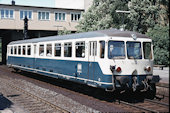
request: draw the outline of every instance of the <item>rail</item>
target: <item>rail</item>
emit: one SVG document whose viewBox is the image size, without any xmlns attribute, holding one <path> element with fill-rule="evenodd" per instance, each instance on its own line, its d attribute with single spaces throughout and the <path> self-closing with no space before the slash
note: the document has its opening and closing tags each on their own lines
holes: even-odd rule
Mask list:
<svg viewBox="0 0 170 113">
<path fill-rule="evenodd" d="M 127 105 L 133 108 L 136 108 L 143 112 L 151 112 L 158 113 L 163 111 L 161 111 L 162 107 L 165 111 L 165 112 L 169 110 L 169 104 L 167 103 L 162 102 L 148 99 L 145 99 L 143 103 L 141 104 L 140 102 L 139 104 L 135 103 L 131 103 L 120 100 L 118 100 L 119 104 L 122 104 Z M 157 106 L 161 106 L 161 110 L 160 108 L 159 110 L 160 107 Z"/>
<path fill-rule="evenodd" d="M 69 111 L 58 106 L 46 100 L 44 100 L 44 99 L 30 93 L 24 90 L 23 89 L 9 83 L 7 83 L 5 84 L 13 88 L 13 89 L 17 89 L 16 90 L 25 94 L 37 100 L 42 102 L 43 103 L 44 103 L 57 110 L 62 112 L 63 113 L 71 113 Z"/>
</svg>

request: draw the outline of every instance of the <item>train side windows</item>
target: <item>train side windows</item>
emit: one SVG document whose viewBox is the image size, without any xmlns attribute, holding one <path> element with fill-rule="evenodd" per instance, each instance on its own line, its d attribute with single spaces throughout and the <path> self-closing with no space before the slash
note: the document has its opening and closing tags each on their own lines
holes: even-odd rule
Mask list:
<svg viewBox="0 0 170 113">
<path fill-rule="evenodd" d="M 104 58 L 105 50 L 105 41 L 100 41 L 100 58 Z"/>
<path fill-rule="evenodd" d="M 80 57 L 84 58 L 85 56 L 85 42 L 77 42 L 75 46 L 76 52 L 76 57 Z"/>
<path fill-rule="evenodd" d="M 13 46 L 11 46 L 11 56 L 13 53 Z"/>
<path fill-rule="evenodd" d="M 46 52 L 46 56 L 51 57 L 52 55 L 52 44 L 47 44 L 46 48 L 47 46 Z"/>
<path fill-rule="evenodd" d="M 27 55 L 31 55 L 31 46 L 29 44 L 27 47 Z"/>
<path fill-rule="evenodd" d="M 54 52 L 55 50 L 54 54 L 55 52 L 55 56 L 61 56 L 61 44 L 59 43 L 57 44 L 55 44 L 55 47 Z"/>
<path fill-rule="evenodd" d="M 23 45 L 22 52 L 24 56 L 26 52 L 25 50 L 27 48 L 24 46 Z"/>
<path fill-rule="evenodd" d="M 21 46 L 18 46 L 18 55 L 21 55 Z"/>
<path fill-rule="evenodd" d="M 40 45 L 39 48 L 39 56 L 44 56 L 44 45 Z"/>
<path fill-rule="evenodd" d="M 17 52 L 17 46 L 14 46 L 14 53 L 16 56 Z"/>
<path fill-rule="evenodd" d="M 72 43 L 64 43 L 64 57 L 71 57 L 72 55 Z"/>
</svg>

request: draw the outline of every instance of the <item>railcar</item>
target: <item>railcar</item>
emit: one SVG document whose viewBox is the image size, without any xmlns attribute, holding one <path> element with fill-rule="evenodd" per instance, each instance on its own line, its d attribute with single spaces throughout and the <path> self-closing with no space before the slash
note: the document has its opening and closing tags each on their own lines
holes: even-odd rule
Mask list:
<svg viewBox="0 0 170 113">
<path fill-rule="evenodd" d="M 26 40 L 14 41 L 8 44 L 7 49 L 7 65 L 17 70 L 22 70 L 40 74 L 56 78 L 64 79 L 89 85 L 89 86 L 101 88 L 107 91 L 113 91 L 117 90 L 122 91 L 128 90 L 135 91 L 146 91 L 153 92 L 152 95 L 155 95 L 156 90 L 155 83 L 159 82 L 159 76 L 154 76 L 153 73 L 153 49 L 152 40 L 148 37 L 142 34 L 130 31 L 123 31 L 115 29 L 110 29 L 106 30 L 97 31 L 82 33 L 74 34 L 59 36 L 53 36 Z"/>
</svg>

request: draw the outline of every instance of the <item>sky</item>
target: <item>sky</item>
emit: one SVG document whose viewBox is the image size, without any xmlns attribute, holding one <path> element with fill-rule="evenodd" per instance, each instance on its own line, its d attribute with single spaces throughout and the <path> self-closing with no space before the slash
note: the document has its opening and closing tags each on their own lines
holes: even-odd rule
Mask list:
<svg viewBox="0 0 170 113">
<path fill-rule="evenodd" d="M 84 7 L 84 0 L 14 0 L 16 5 L 20 5 L 33 6 L 48 7 L 64 8 L 83 9 Z M 11 4 L 11 1 L 13 0 L 0 0 L 0 4 Z"/>
<path fill-rule="evenodd" d="M 16 4 L 17 5 L 21 5 L 34 6 L 50 7 L 55 7 L 55 0 L 14 0 Z M 3 4 L 11 4 L 11 1 L 13 0 L 0 0 L 0 3 Z"/>
</svg>

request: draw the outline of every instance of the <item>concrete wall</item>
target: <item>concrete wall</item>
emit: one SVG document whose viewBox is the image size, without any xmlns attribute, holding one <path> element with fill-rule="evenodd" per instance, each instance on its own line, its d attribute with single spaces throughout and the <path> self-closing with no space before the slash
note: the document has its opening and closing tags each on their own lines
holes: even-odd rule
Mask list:
<svg viewBox="0 0 170 113">
<path fill-rule="evenodd" d="M 84 8 L 86 12 L 91 5 L 92 5 L 93 1 L 94 0 L 84 0 Z"/>
<path fill-rule="evenodd" d="M 80 9 L 84 10 L 84 0 L 55 0 L 55 7 L 58 8 L 65 8 L 68 9 L 66 8 L 73 9 Z"/>
</svg>

